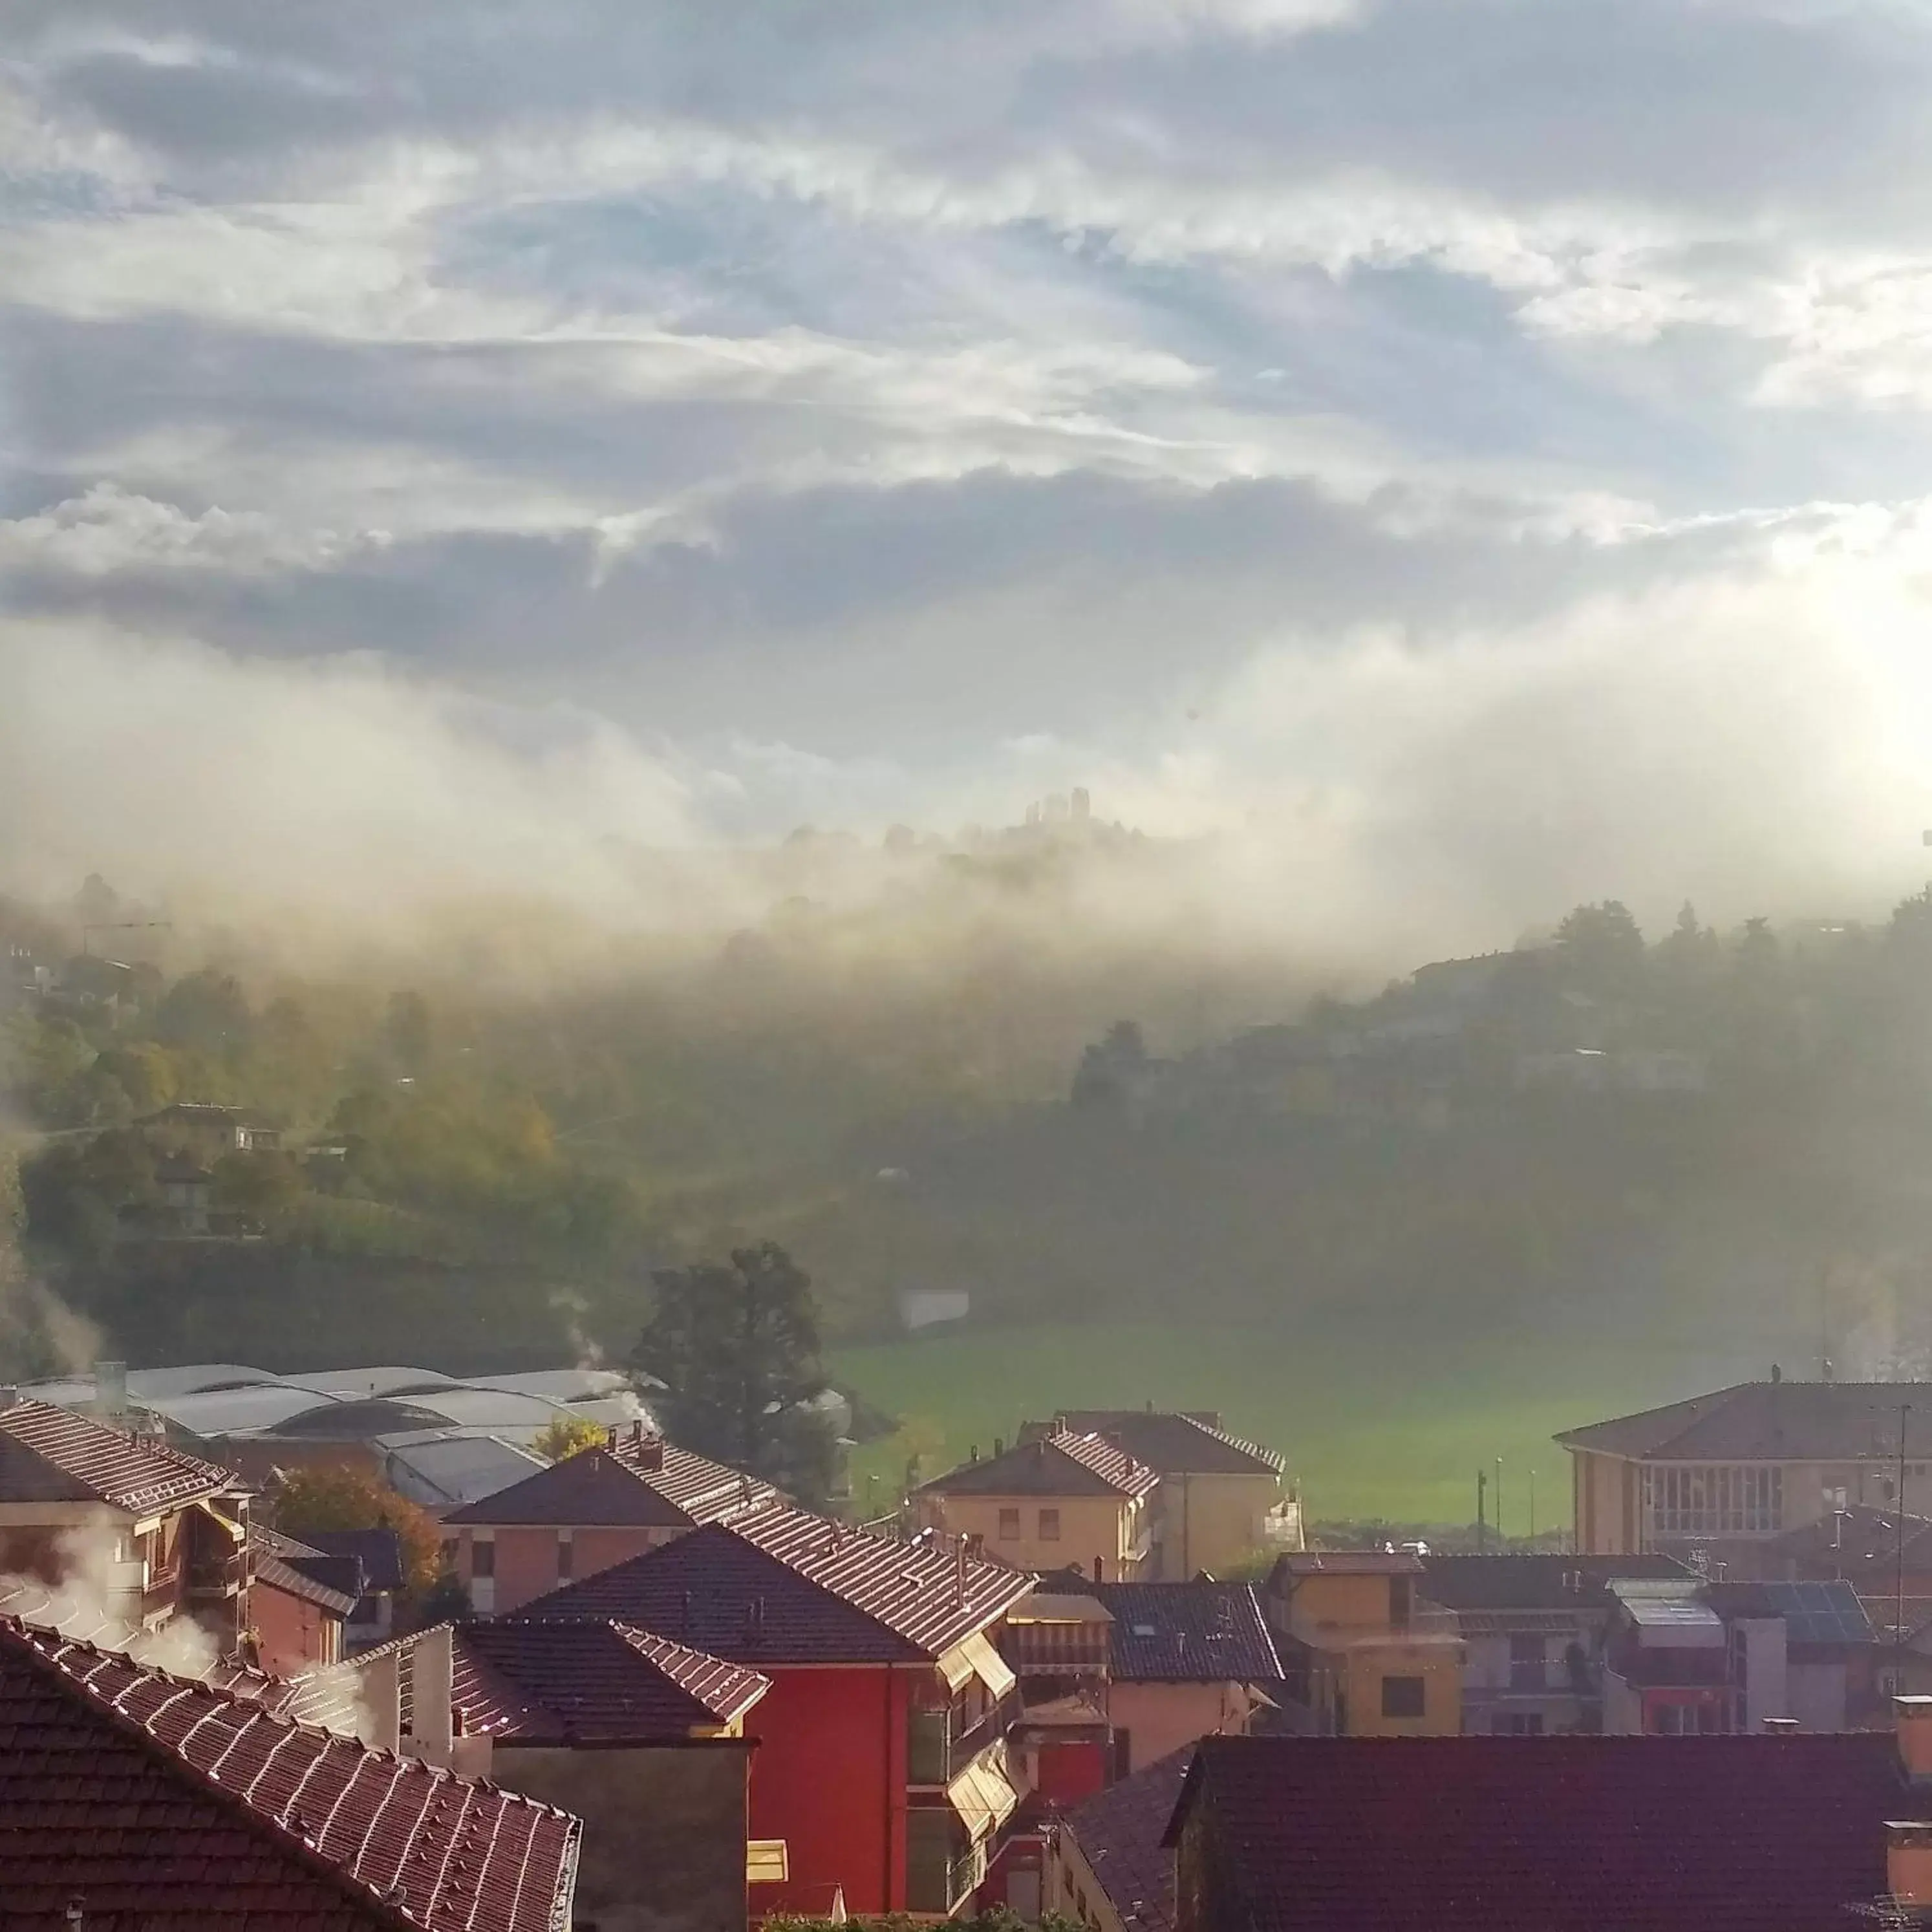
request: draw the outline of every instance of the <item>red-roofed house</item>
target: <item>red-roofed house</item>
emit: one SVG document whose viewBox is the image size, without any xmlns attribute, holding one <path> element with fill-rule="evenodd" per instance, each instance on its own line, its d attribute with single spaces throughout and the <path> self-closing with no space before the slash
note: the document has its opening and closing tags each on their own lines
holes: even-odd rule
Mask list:
<svg viewBox="0 0 1932 1932">
<path fill-rule="evenodd" d="M 263 1672 L 285 1678 L 341 1662 L 344 1652 L 344 1628 L 362 1594 L 361 1564 L 353 1557 L 334 1556 L 256 1523 L 250 1528 L 252 1575 L 249 1594 L 248 1640 L 242 1648 Z"/>
<path fill-rule="evenodd" d="M 497 1782 L 574 1813 L 586 1822 L 577 1896 L 579 1913 L 603 1932 L 731 1932 L 748 1923 L 749 1876 L 773 1849 L 751 1845 L 748 1807 L 754 1750 L 744 1724 L 770 1686 L 759 1672 L 605 1618 L 536 1621 L 508 1618 L 436 1627 L 358 1658 L 354 1667 L 363 1710 L 375 1742 Z"/>
<path fill-rule="evenodd" d="M 446 1550 L 477 1612 L 486 1615 L 511 1613 L 541 1594 L 614 1565 L 708 1522 L 725 1520 L 769 1501 L 778 1494 L 769 1484 L 670 1443 L 636 1423 L 625 1432 L 613 1429 L 605 1444 L 583 1450 L 443 1517 Z"/>
<path fill-rule="evenodd" d="M 568 1814 L 295 1722 L 250 1700 L 142 1668 L 127 1658 L 2 1620 L 0 1629 L 0 1925 L 20 1932 L 566 1932 L 581 1828 Z"/>
<path fill-rule="evenodd" d="M 140 1631 L 186 1614 L 204 1627 L 220 1649 L 232 1649 L 247 1618 L 248 1491 L 231 1472 L 182 1452 L 158 1437 L 137 1435 L 50 1404 L 17 1399 L 0 1403 L 0 1574 L 38 1578 L 88 1598 L 106 1619 Z"/>
<path fill-rule="evenodd" d="M 974 1459 L 920 1486 L 911 1498 L 918 1521 L 925 1527 L 974 1538 L 1000 1562 L 1036 1570 L 1076 1568 L 1096 1581 L 1130 1580 L 1152 1573 L 1152 1497 L 1161 1478 L 1111 1436 L 1064 1427 L 997 1451 L 990 1460 Z"/>
<path fill-rule="evenodd" d="M 751 1795 L 753 1838 L 784 1842 L 793 1887 L 841 1887 L 853 1912 L 952 1912 L 976 1893 L 1018 1808 L 1026 1779 L 1006 1741 L 1017 1713 L 1014 1678 L 994 1648 L 1006 1611 L 1032 1587 L 1031 1576 L 971 1557 L 962 1544 L 878 1538 L 783 1504 L 708 1526 L 528 1606 L 529 1616 L 610 1617 L 759 1672 L 772 1686 L 747 1723 L 759 1746 Z"/>
</svg>

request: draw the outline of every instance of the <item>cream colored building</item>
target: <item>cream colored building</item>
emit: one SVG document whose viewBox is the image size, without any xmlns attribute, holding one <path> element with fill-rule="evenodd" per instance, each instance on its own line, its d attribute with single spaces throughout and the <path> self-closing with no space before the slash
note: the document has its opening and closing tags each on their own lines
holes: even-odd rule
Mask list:
<svg viewBox="0 0 1932 1932">
<path fill-rule="evenodd" d="M 1775 1377 L 1570 1431 L 1556 1438 L 1571 1456 L 1576 1547 L 1585 1554 L 1706 1553 L 1720 1560 L 1749 1564 L 1758 1546 L 1844 1507 L 1894 1508 L 1900 1498 L 1901 1411 L 1904 1408 L 1904 1503 L 1909 1513 L 1926 1514 L 1932 1495 L 1932 1384 L 1790 1382 Z"/>
<path fill-rule="evenodd" d="M 1226 1432 L 1217 1413 L 1160 1412 L 1150 1408 L 1066 1412 L 1050 1424 L 1028 1424 L 1022 1431 L 1022 1440 L 1049 1433 L 1054 1427 L 1112 1438 L 1160 1478 L 1152 1503 L 1153 1550 L 1150 1576 L 1179 1582 L 1202 1574 L 1221 1577 L 1259 1555 L 1278 1555 L 1304 1547 L 1300 1498 L 1284 1484 L 1282 1460 L 1278 1454 Z"/>
<path fill-rule="evenodd" d="M 910 1501 L 920 1526 L 976 1539 L 986 1555 L 1017 1568 L 1045 1571 L 1072 1568 L 1094 1581 L 1129 1580 L 1147 1574 L 1152 1550 L 1151 1496 L 1160 1478 L 1115 1442 L 1097 1433 L 1062 1429 L 999 1450 L 990 1460 L 972 1460 L 915 1490 Z"/>
<path fill-rule="evenodd" d="M 1342 1551 L 1284 1556 L 1270 1576 L 1263 1598 L 1283 1670 L 1281 1707 L 1291 1728 L 1321 1736 L 1450 1736 L 1461 1732 L 1463 1646 L 1454 1614 L 1418 1604 L 1424 1565 L 1416 1556 L 1399 1552 Z"/>
</svg>

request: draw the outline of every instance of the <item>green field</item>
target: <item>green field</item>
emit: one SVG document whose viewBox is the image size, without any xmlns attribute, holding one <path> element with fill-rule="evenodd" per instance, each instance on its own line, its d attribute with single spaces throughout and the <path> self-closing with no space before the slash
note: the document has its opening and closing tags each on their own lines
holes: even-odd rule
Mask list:
<svg viewBox="0 0 1932 1932">
<path fill-rule="evenodd" d="M 866 1444 L 854 1461 L 858 1507 L 890 1508 L 909 1450 L 919 1450 L 926 1475 L 1013 1435 L 1022 1419 L 1049 1418 L 1057 1408 L 1142 1406 L 1220 1411 L 1228 1428 L 1280 1450 L 1301 1486 L 1310 1520 L 1375 1516 L 1401 1521 L 1466 1523 L 1474 1519 L 1475 1470 L 1503 1458 L 1504 1528 L 1514 1536 L 1529 1530 L 1530 1472 L 1534 1472 L 1538 1529 L 1569 1525 L 1568 1460 L 1550 1439 L 1555 1432 L 1766 1372 L 1768 1363 L 1706 1346 L 1622 1345 L 1600 1336 L 1558 1346 L 1547 1337 L 1467 1351 L 1460 1364 L 1396 1346 L 1320 1346 L 1270 1330 L 1119 1324 L 944 1330 L 900 1342 L 833 1349 L 827 1362 L 835 1377 L 904 1423 L 902 1437 Z"/>
</svg>

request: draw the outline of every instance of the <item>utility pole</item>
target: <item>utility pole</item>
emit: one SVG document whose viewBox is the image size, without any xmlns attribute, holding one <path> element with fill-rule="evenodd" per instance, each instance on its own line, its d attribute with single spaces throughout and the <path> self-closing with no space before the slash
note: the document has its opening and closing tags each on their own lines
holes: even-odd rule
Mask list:
<svg viewBox="0 0 1932 1932">
<path fill-rule="evenodd" d="M 1499 1456 L 1495 1459 L 1494 1498 L 1494 1514 L 1498 1552 L 1506 1550 L 1507 1543 L 1504 1527 L 1502 1475 L 1503 1472 L 1503 1459 Z"/>
<path fill-rule="evenodd" d="M 1485 1497 L 1487 1480 L 1486 1471 L 1479 1468 L 1477 1474 L 1477 1538 L 1478 1552 L 1483 1552 L 1486 1547 L 1485 1512 L 1486 1508 Z"/>
<path fill-rule="evenodd" d="M 1533 1546 L 1536 1534 L 1535 1500 L 1535 1471 L 1532 1466 L 1528 1472 L 1528 1537 Z"/>
<path fill-rule="evenodd" d="M 1897 1516 L 1894 1642 L 1894 1694 L 1903 1689 L 1904 1678 L 1905 1576 L 1905 1500 L 1907 1418 L 1912 1404 L 1900 1402 L 1895 1510 Z"/>
</svg>

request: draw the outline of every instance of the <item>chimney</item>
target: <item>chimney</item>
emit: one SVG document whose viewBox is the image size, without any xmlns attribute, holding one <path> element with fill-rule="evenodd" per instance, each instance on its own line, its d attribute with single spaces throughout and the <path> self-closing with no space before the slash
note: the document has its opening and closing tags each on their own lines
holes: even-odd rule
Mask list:
<svg viewBox="0 0 1932 1932">
<path fill-rule="evenodd" d="M 980 1459 L 978 1446 L 976 1442 L 970 1445 L 969 1451 L 969 1462 L 976 1464 Z"/>
<path fill-rule="evenodd" d="M 1893 1902 L 1916 1911 L 1932 1906 L 1932 1823 L 1915 1821 L 1886 1821 L 1886 1889 Z"/>
<path fill-rule="evenodd" d="M 661 1471 L 664 1466 L 664 1441 L 662 1435 L 655 1433 L 645 1436 L 640 1432 L 634 1438 L 634 1448 L 633 1460 L 639 1470 L 648 1472 Z"/>
<path fill-rule="evenodd" d="M 100 1360 L 95 1364 L 96 1406 L 103 1418 L 116 1420 L 125 1414 L 128 1406 L 127 1366 L 124 1360 Z"/>
<path fill-rule="evenodd" d="M 1932 1785 L 1932 1696 L 1905 1695 L 1894 1697 L 1896 1740 L 1900 1762 L 1910 1783 Z"/>
<path fill-rule="evenodd" d="M 632 1441 L 634 1446 L 641 1446 L 645 1438 L 644 1424 L 641 1418 L 634 1418 L 631 1424 L 631 1432 Z"/>
<path fill-rule="evenodd" d="M 997 1436 L 994 1438 L 993 1447 L 993 1456 L 996 1460 L 1004 1454 L 1004 1444 L 1003 1438 Z"/>
<path fill-rule="evenodd" d="M 620 1445 L 621 1432 L 620 1426 L 615 1424 L 608 1426 L 606 1448 L 615 1450 Z"/>
</svg>

